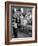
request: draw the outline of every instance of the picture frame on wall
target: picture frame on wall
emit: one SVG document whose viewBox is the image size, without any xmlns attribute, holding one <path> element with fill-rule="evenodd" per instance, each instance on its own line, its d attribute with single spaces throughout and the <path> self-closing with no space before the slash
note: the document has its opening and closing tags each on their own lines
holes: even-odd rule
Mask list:
<svg viewBox="0 0 38 46">
<path fill-rule="evenodd" d="M 18 2 L 14 2 L 9 1 L 5 2 L 5 44 L 9 45 L 10 44 L 18 44 L 29 43 L 33 43 L 37 42 L 37 4 L 36 3 L 32 3 Z"/>
</svg>

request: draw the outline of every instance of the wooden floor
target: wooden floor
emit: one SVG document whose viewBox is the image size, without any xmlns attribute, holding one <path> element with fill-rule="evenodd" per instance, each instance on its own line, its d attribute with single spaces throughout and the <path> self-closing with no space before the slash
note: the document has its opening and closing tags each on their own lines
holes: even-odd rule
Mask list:
<svg viewBox="0 0 38 46">
<path fill-rule="evenodd" d="M 27 32 L 27 33 L 19 31 L 18 32 L 17 36 L 18 34 L 18 38 L 30 37 L 32 37 L 32 32 Z"/>
<path fill-rule="evenodd" d="M 20 31 L 18 28 L 17 37 L 18 38 L 23 38 L 28 37 L 32 37 L 32 26 L 27 25 L 29 26 L 25 27 L 25 29 L 23 31 L 20 27 Z M 30 31 L 29 32 L 29 30 L 30 30 Z M 13 36 L 12 35 L 12 37 L 13 37 Z"/>
</svg>

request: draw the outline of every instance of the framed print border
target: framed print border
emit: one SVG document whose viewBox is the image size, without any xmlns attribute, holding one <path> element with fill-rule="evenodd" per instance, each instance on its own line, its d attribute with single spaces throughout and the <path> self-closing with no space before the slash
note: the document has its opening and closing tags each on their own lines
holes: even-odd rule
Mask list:
<svg viewBox="0 0 38 46">
<path fill-rule="evenodd" d="M 17 44 L 28 43 L 33 43 L 37 42 L 37 4 L 35 3 L 30 3 L 18 2 L 14 2 L 9 1 L 5 2 L 5 44 L 9 45 L 10 44 Z M 12 4 L 17 4 L 21 5 L 19 4 L 24 5 L 31 5 L 35 6 L 35 40 L 31 41 L 22 41 L 18 42 L 20 41 L 16 42 L 9 42 L 10 38 L 9 40 L 9 5 Z"/>
</svg>

